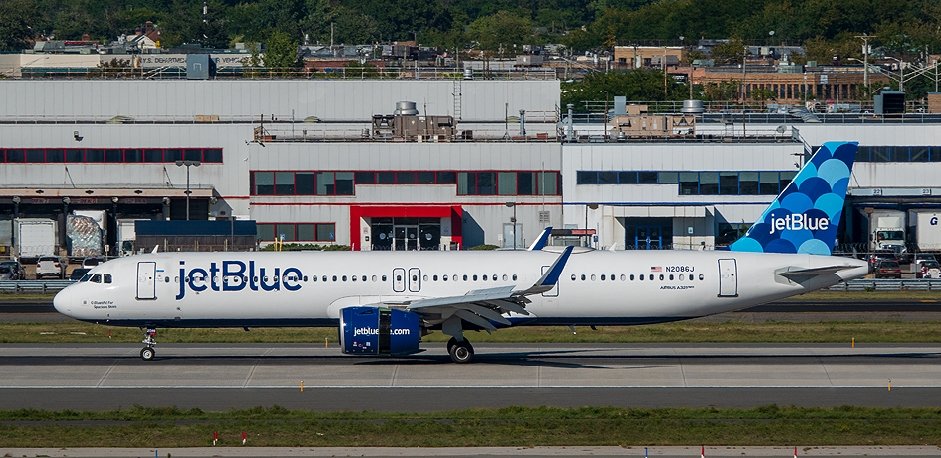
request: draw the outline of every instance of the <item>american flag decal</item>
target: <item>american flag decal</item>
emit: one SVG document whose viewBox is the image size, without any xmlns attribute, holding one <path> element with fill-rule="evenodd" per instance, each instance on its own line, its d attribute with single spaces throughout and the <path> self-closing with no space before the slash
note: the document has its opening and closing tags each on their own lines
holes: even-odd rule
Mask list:
<svg viewBox="0 0 941 458">
<path fill-rule="evenodd" d="M 663 267 L 657 266 L 656 267 L 652 267 L 650 268 L 650 272 L 655 273 L 659 273 L 663 271 L 662 268 Z"/>
</svg>

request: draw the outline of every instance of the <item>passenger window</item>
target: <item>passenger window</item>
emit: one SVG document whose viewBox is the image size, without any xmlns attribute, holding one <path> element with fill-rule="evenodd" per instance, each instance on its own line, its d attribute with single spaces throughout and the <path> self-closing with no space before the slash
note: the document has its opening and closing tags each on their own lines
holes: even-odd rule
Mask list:
<svg viewBox="0 0 941 458">
<path fill-rule="evenodd" d="M 704 280 L 704 274 L 699 274 L 699 278 L 700 280 Z"/>
<path fill-rule="evenodd" d="M 174 283 L 179 283 L 179 276 L 174 276 Z"/>
<path fill-rule="evenodd" d="M 636 280 L 635 279 L 635 275 L 634 274 L 630 274 L 629 276 L 629 280 L 632 281 Z"/>
<path fill-rule="evenodd" d="M 444 281 L 448 281 L 448 275 L 442 275 L 442 280 Z"/>
<path fill-rule="evenodd" d="M 308 276 L 306 275 L 303 276 L 303 281 L 306 282 L 308 282 Z"/>
<path fill-rule="evenodd" d="M 337 280 L 337 276 L 335 275 L 332 276 L 332 281 L 336 282 Z"/>
<path fill-rule="evenodd" d="M 640 274 L 639 276 L 639 280 L 641 280 L 641 281 L 645 279 L 645 275 L 644 274 Z"/>
<path fill-rule="evenodd" d="M 488 277 L 485 273 L 483 276 L 482 274 L 482 281 L 487 281 Z"/>
<path fill-rule="evenodd" d="M 577 279 L 577 275 L 573 273 L 571 276 L 571 280 L 574 281 Z"/>
<path fill-rule="evenodd" d="M 625 281 L 626 277 L 625 273 L 620 275 L 620 280 L 623 281 Z"/>
<path fill-rule="evenodd" d="M 345 275 L 342 276 L 342 281 L 345 282 L 347 281 L 347 276 Z"/>
<path fill-rule="evenodd" d="M 674 280 L 674 275 L 672 274 L 669 275 L 669 280 L 672 280 L 670 281 Z"/>
<path fill-rule="evenodd" d="M 363 282 L 367 281 L 367 277 L 366 275 L 362 275 L 361 277 L 361 281 L 363 281 Z"/>
<path fill-rule="evenodd" d="M 468 280 L 468 275 L 466 274 L 463 275 L 463 280 L 466 281 Z"/>
<path fill-rule="evenodd" d="M 614 281 L 616 277 L 615 278 L 615 274 L 610 274 L 609 278 L 610 278 L 611 281 Z"/>
<path fill-rule="evenodd" d="M 438 275 L 436 274 L 432 276 L 433 280 L 433 281 L 437 281 L 438 279 Z"/>
<path fill-rule="evenodd" d="M 381 277 L 383 282 L 386 282 L 387 280 L 387 275 L 382 275 L 382 277 Z"/>
<path fill-rule="evenodd" d="M 586 280 L 586 274 L 581 274 L 581 280 L 584 281 Z"/>
<path fill-rule="evenodd" d="M 453 274 L 452 277 L 452 281 L 458 281 L 458 276 L 457 274 Z"/>
<path fill-rule="evenodd" d="M 326 282 L 328 281 L 328 277 L 325 275 L 324 274 L 321 278 L 322 282 Z"/>
<path fill-rule="evenodd" d="M 424 274 L 422 277 L 423 281 L 428 281 L 428 277 L 429 278 L 427 274 Z"/>
<path fill-rule="evenodd" d="M 357 276 L 355 275 L 354 274 L 351 278 L 353 282 L 357 281 Z"/>
<path fill-rule="evenodd" d="M 591 278 L 592 281 L 595 281 L 596 279 L 596 274 L 591 274 L 590 278 Z"/>
<path fill-rule="evenodd" d="M 605 274 L 601 274 L 600 278 L 602 281 L 606 280 L 606 276 Z"/>
<path fill-rule="evenodd" d="M 517 279 L 517 274 L 513 274 L 512 276 L 512 280 L 516 281 Z"/>
<path fill-rule="evenodd" d="M 170 282 L 170 278 L 171 277 L 167 276 L 165 278 L 165 283 L 169 283 Z M 84 278 L 83 276 L 83 280 L 84 282 Z"/>
<path fill-rule="evenodd" d="M 373 282 L 376 282 L 377 280 L 377 275 L 372 275 L 372 277 L 371 277 Z"/>
<path fill-rule="evenodd" d="M 665 278 L 665 275 L 664 274 L 661 274 L 660 273 L 659 278 L 662 282 Z"/>
<path fill-rule="evenodd" d="M 472 278 L 475 282 L 477 280 L 477 276 L 475 273 Z"/>
</svg>

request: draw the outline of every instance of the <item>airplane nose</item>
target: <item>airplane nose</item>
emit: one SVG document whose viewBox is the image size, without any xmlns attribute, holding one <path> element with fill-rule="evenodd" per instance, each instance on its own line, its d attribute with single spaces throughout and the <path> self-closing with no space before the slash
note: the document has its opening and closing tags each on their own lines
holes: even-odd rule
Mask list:
<svg viewBox="0 0 941 458">
<path fill-rule="evenodd" d="M 64 314 L 69 315 L 70 309 L 67 299 L 67 287 L 55 295 L 53 302 L 54 308 L 60 313 Z"/>
</svg>

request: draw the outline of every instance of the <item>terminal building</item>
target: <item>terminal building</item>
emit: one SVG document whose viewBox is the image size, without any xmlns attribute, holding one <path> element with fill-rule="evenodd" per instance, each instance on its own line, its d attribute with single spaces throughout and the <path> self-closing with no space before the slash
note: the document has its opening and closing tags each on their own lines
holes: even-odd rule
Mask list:
<svg viewBox="0 0 941 458">
<path fill-rule="evenodd" d="M 754 221 L 818 145 L 830 140 L 856 140 L 861 146 L 847 200 L 840 242 L 865 248 L 870 238 L 869 219 L 874 209 L 941 208 L 941 120 L 929 115 L 891 115 L 821 116 L 811 122 L 798 116 L 695 113 L 649 116 L 642 113 L 582 122 L 560 106 L 559 80 L 410 80 L 331 80 L 121 81 L 19 80 L 0 83 L 0 229 L 0 245 L 17 249 L 15 219 L 46 219 L 59 222 L 53 246 L 40 248 L 50 254 L 67 254 L 66 218 L 76 211 L 101 211 L 108 255 L 116 255 L 122 220 L 255 220 L 260 245 L 275 241 L 347 246 L 353 250 L 451 250 L 486 245 L 517 249 L 528 245 L 546 225 L 557 228 L 560 241 L 614 249 L 715 249 L 731 242 Z"/>
</svg>

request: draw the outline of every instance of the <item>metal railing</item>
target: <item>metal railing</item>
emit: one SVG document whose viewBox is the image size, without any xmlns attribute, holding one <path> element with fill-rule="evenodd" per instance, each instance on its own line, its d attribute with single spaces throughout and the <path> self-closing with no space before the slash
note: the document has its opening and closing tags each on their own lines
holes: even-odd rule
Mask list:
<svg viewBox="0 0 941 458">
<path fill-rule="evenodd" d="M 941 279 L 879 279 L 861 278 L 839 283 L 830 287 L 829 290 L 834 291 L 901 291 L 905 290 L 920 291 L 936 291 L 941 292 Z"/>
<path fill-rule="evenodd" d="M 444 67 L 348 67 L 338 66 L 334 68 L 309 69 L 246 67 L 220 67 L 212 79 L 267 79 L 349 80 L 353 79 L 364 80 L 557 80 L 555 68 L 523 68 L 508 70 L 474 70 L 465 72 L 464 68 Z M 77 68 L 23 68 L 19 77 L 8 71 L 0 76 L 13 79 L 83 79 L 152 80 L 156 79 L 169 80 L 187 80 L 186 68 L 180 67 L 137 68 L 117 68 L 79 67 Z"/>
<path fill-rule="evenodd" d="M 9 280 L 0 281 L 0 294 L 19 293 L 50 293 L 59 291 L 76 282 L 65 279 L 58 279 L 56 280 L 19 280 L 7 281 Z"/>
</svg>

